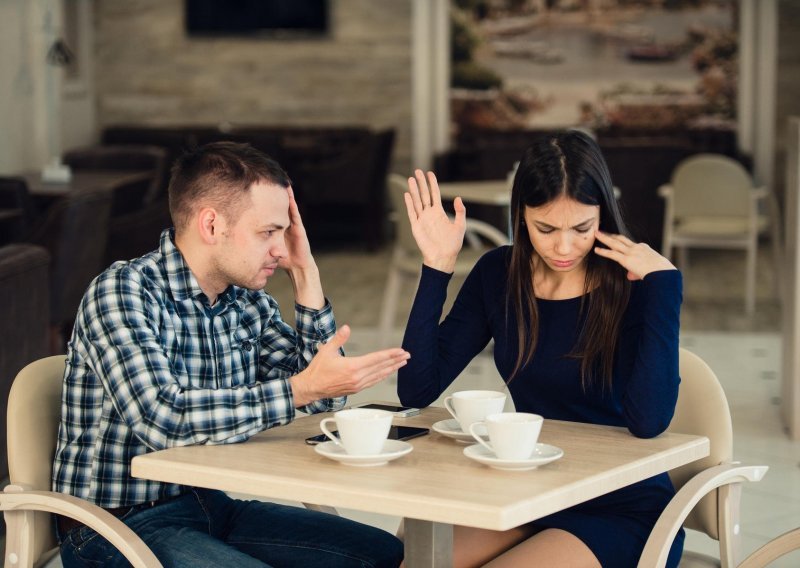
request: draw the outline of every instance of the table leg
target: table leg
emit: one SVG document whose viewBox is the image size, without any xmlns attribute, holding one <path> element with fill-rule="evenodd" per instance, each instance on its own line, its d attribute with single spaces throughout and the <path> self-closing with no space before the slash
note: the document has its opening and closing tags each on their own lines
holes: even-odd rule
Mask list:
<svg viewBox="0 0 800 568">
<path fill-rule="evenodd" d="M 406 518 L 404 534 L 405 552 L 405 567 L 410 568 L 452 568 L 453 528 L 450 524 L 433 522 Z"/>
</svg>

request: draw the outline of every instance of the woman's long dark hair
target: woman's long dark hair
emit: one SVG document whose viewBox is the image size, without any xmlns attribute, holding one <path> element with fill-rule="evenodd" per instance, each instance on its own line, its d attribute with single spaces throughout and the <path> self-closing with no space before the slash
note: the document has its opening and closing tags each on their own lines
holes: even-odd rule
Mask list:
<svg viewBox="0 0 800 568">
<path fill-rule="evenodd" d="M 516 316 L 518 335 L 518 355 L 509 381 L 532 360 L 538 339 L 539 318 L 533 283 L 533 269 L 536 255 L 524 223 L 525 208 L 542 206 L 564 196 L 584 204 L 600 206 L 600 231 L 629 236 L 615 198 L 608 168 L 595 141 L 582 131 L 572 130 L 541 139 L 527 149 L 519 165 L 513 183 L 511 201 L 511 217 L 513 225 L 513 243 L 508 277 L 507 312 L 513 307 Z M 587 266 L 580 315 L 587 314 L 576 344 L 570 356 L 581 359 L 581 378 L 584 389 L 597 384 L 610 391 L 614 357 L 621 320 L 630 297 L 630 283 L 626 277 L 626 270 L 617 263 L 590 252 L 586 258 Z"/>
</svg>

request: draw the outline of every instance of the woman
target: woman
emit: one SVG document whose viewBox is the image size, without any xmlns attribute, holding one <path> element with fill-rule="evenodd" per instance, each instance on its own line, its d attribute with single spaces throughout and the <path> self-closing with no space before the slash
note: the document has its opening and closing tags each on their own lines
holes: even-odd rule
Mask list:
<svg viewBox="0 0 800 568">
<path fill-rule="evenodd" d="M 447 318 L 439 323 L 448 283 L 465 233 L 465 208 L 460 198 L 455 199 L 455 218 L 451 221 L 443 210 L 435 175 L 417 170 L 404 197 L 413 232 L 424 259 L 422 275 L 402 345 L 411 355 L 408 365 L 399 371 L 398 393 L 403 405 L 426 406 L 434 401 L 493 338 L 495 362 L 518 411 L 538 413 L 547 418 L 627 427 L 634 436 L 651 437 L 663 432 L 671 421 L 678 393 L 678 340 L 682 279 L 673 265 L 646 245 L 630 241 L 616 202 L 608 170 L 596 143 L 583 132 L 569 131 L 538 142 L 527 150 L 514 177 L 511 202 L 513 245 L 492 250 L 480 259 L 464 283 Z M 454 557 L 457 566 L 571 566 L 635 567 L 649 533 L 674 490 L 666 473 L 509 531 L 497 532 L 457 526 L 454 536 Z M 674 542 L 667 566 L 676 566 L 683 546 L 683 531 Z"/>
</svg>

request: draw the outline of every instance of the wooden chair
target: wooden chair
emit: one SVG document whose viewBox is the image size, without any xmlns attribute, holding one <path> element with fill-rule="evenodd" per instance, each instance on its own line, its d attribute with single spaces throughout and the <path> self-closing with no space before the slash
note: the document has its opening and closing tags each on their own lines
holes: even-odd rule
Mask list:
<svg viewBox="0 0 800 568">
<path fill-rule="evenodd" d="M 669 472 L 677 493 L 662 514 L 653 529 L 637 565 L 641 568 L 664 568 L 671 545 L 680 527 L 699 531 L 719 542 L 721 556 L 718 560 L 688 552 L 684 552 L 684 561 L 690 560 L 695 563 L 702 561 L 724 568 L 736 567 L 740 560 L 740 499 L 742 482 L 760 481 L 768 469 L 767 465 L 748 466 L 732 461 L 733 439 L 730 412 L 725 394 L 715 374 L 701 358 L 687 350 L 680 348 L 680 390 L 674 417 L 668 431 L 705 436 L 710 439 L 710 455 Z"/>
<path fill-rule="evenodd" d="M 0 508 L 4 513 L 7 528 L 5 562 L 7 568 L 41 566 L 58 553 L 52 518 L 53 514 L 71 517 L 92 528 L 114 545 L 137 568 L 159 568 L 163 566 L 141 539 L 121 521 L 100 507 L 76 497 L 51 491 L 51 475 L 61 411 L 61 394 L 66 355 L 57 355 L 38 360 L 28 365 L 19 372 L 12 386 L 8 406 L 8 447 L 10 483 L 0 495 Z"/>
<path fill-rule="evenodd" d="M 403 285 L 418 280 L 422 265 L 422 260 L 406 216 L 406 208 L 403 195 L 407 190 L 407 178 L 397 174 L 389 174 L 387 183 L 394 216 L 396 221 L 395 242 L 379 320 L 379 335 L 381 343 L 387 343 L 393 327 L 399 299 L 402 292 Z M 474 219 L 467 218 L 467 232 L 465 236 L 466 246 L 461 249 L 454 271 L 454 275 L 463 276 L 469 272 L 477 261 L 489 248 L 508 244 L 508 237 L 503 232 L 484 222 Z M 484 241 L 490 244 L 485 246 Z"/>
<path fill-rule="evenodd" d="M 781 257 L 780 215 L 774 195 L 765 187 L 756 187 L 750 175 L 741 164 L 726 156 L 713 154 L 698 154 L 680 162 L 673 173 L 671 183 L 660 187 L 659 194 L 665 201 L 662 253 L 667 258 L 671 257 L 673 247 L 679 250 L 678 264 L 682 272 L 687 273 L 688 265 L 687 247 L 734 249 L 746 250 L 745 309 L 749 316 L 755 309 L 756 258 L 759 233 L 769 230 L 771 234 L 777 285 L 780 279 Z M 759 203 L 766 200 L 767 215 L 760 214 Z"/>
</svg>

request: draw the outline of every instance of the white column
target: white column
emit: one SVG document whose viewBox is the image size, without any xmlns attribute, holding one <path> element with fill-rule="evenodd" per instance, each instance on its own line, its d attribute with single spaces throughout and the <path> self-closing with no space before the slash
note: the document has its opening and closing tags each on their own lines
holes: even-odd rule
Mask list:
<svg viewBox="0 0 800 568">
<path fill-rule="evenodd" d="M 787 267 L 783 272 L 786 276 L 783 312 L 783 361 L 781 411 L 784 422 L 792 439 L 800 441 L 800 117 L 791 117 L 788 122 L 787 145 L 787 162 L 785 196 L 786 259 Z"/>
<path fill-rule="evenodd" d="M 756 113 L 755 122 L 753 155 L 754 159 L 754 173 L 758 182 L 773 189 L 774 180 L 775 124 L 777 52 L 777 0 L 759 0 L 758 5 L 757 26 L 757 41 L 758 51 L 755 61 L 756 71 L 755 75 L 756 89 L 754 109 Z"/>
<path fill-rule="evenodd" d="M 756 25 L 756 11 L 755 0 L 740 0 L 739 7 L 739 72 L 737 94 L 737 113 L 738 127 L 737 138 L 740 152 L 752 156 L 755 148 L 754 135 L 755 93 L 756 86 L 755 67 L 755 60 L 757 48 Z"/>
<path fill-rule="evenodd" d="M 425 169 L 431 166 L 434 153 L 446 149 L 449 143 L 449 103 L 450 57 L 449 0 L 412 0 L 412 167 Z"/>
</svg>

